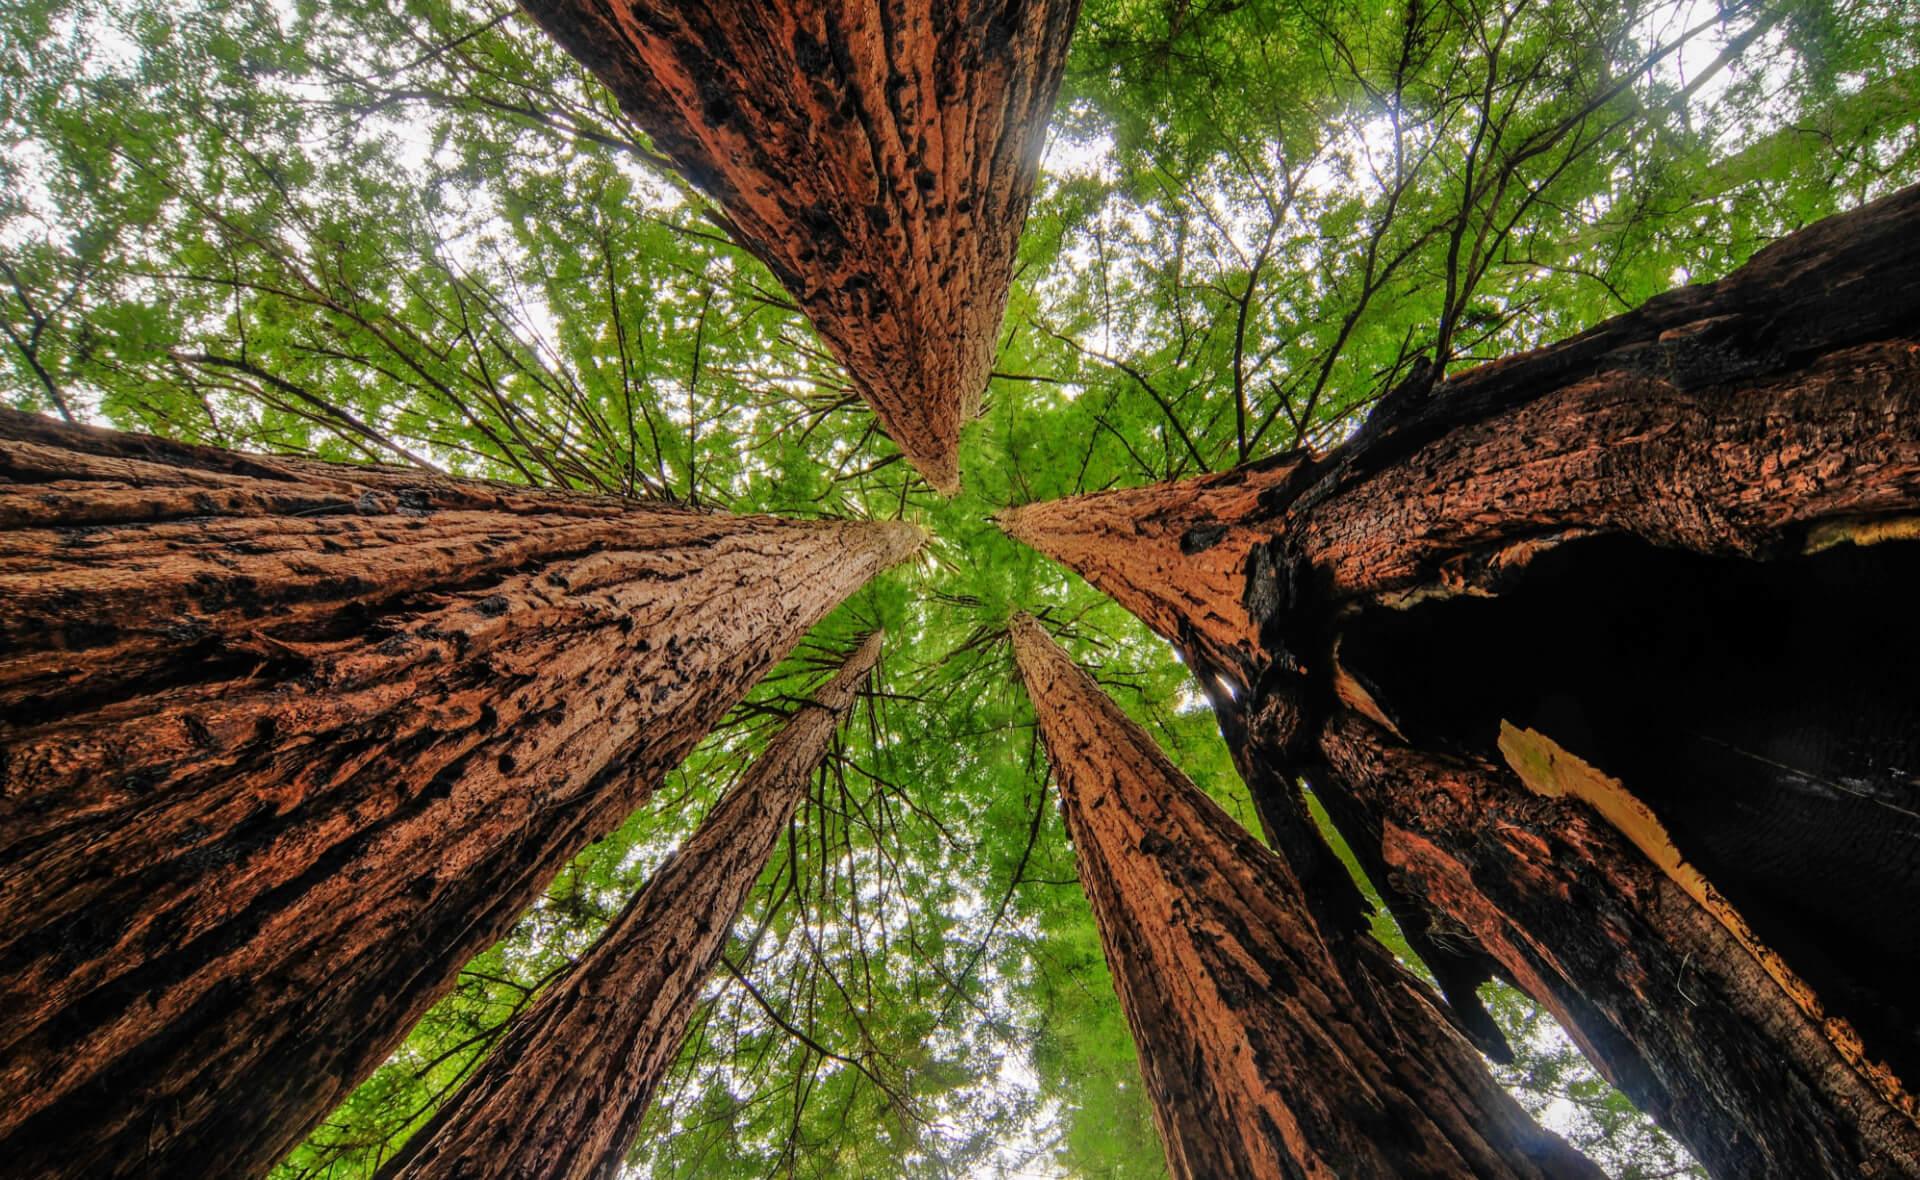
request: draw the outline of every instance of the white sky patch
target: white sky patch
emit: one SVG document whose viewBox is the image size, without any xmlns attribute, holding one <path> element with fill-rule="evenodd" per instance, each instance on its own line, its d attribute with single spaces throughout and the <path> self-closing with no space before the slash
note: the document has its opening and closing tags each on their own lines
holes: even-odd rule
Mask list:
<svg viewBox="0 0 1920 1180">
<path fill-rule="evenodd" d="M 1042 174 L 1064 180 L 1089 179 L 1111 184 L 1119 179 L 1115 139 L 1092 104 L 1082 100 L 1056 112 L 1050 127 L 1041 160 Z"/>
<path fill-rule="evenodd" d="M 1064 180 L 1088 179 L 1111 183 L 1118 179 L 1118 166 L 1114 156 L 1116 144 L 1110 134 L 1103 134 L 1090 138 L 1078 138 L 1057 132 L 1049 137 L 1041 162 L 1042 173 Z"/>
</svg>

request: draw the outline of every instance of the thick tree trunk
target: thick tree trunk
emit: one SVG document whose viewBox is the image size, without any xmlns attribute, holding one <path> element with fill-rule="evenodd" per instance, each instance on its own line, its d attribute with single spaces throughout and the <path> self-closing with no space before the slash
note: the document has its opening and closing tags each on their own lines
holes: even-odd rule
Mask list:
<svg viewBox="0 0 1920 1180">
<path fill-rule="evenodd" d="M 1176 645 L 1212 702 L 1272 844 L 1287 858 L 1318 907 L 1337 906 L 1352 913 L 1351 923 L 1321 915 L 1324 923 L 1358 930 L 1367 911 L 1342 866 L 1314 829 L 1293 779 L 1296 766 L 1249 758 L 1248 725 L 1269 726 L 1272 718 L 1248 716 L 1243 706 L 1264 676 L 1278 680 L 1301 675 L 1290 655 L 1272 660 L 1242 600 L 1249 553 L 1264 538 L 1265 505 L 1284 495 L 1308 469 L 1301 456 L 1287 455 L 1217 475 L 1031 505 L 1001 513 L 997 520 L 1009 534 L 1074 569 Z M 1429 934 L 1429 918 L 1418 899 L 1399 888 L 1382 855 L 1379 827 L 1357 816 L 1344 799 L 1331 794 L 1322 799 L 1330 817 L 1392 913 L 1410 945 L 1432 971 L 1458 1027 L 1481 1049 L 1500 1061 L 1511 1060 L 1510 1048 L 1475 991 L 1495 973 L 1494 960 L 1474 945 Z"/>
<path fill-rule="evenodd" d="M 1510 979 L 1556 1011 L 1605 1072 L 1721 1176 L 1920 1176 L 1914 1080 L 1920 1078 L 1919 931 L 1902 917 L 1920 904 L 1920 682 L 1910 592 L 1920 569 L 1920 190 L 1910 190 L 1782 240 L 1720 283 L 1678 290 L 1565 343 L 1465 373 L 1426 398 L 1386 405 L 1342 448 L 1160 487 L 1034 505 L 1004 515 L 1008 531 L 1104 587 L 1233 690 L 1214 694 L 1247 759 L 1274 775 L 1307 775 L 1387 876 L 1456 940 L 1470 933 Z"/>
<path fill-rule="evenodd" d="M 905 524 L 787 522 L 554 494 L 401 472 L 252 457 L 49 423 L 8 411 L 0 419 L 0 864 L 0 1155 L 12 1176 L 260 1174 L 385 1057 L 471 956 L 499 937 L 572 853 L 614 827 L 756 679 L 847 593 L 921 543 Z"/>
<path fill-rule="evenodd" d="M 1056 776 L 1080 871 L 1137 1048 L 1172 1172 L 1177 1176 L 1254 1178 L 1600 1177 L 1599 1171 L 1558 1138 L 1536 1127 L 1442 1018 L 1422 986 L 1368 935 L 1325 930 L 1287 863 L 1258 844 L 1171 764 L 1144 730 L 1127 718 L 1028 616 L 1013 621 L 1013 646 Z"/>
<path fill-rule="evenodd" d="M 460 1090 L 379 1174 L 381 1180 L 484 1180 L 493 1176 L 506 1180 L 614 1180 L 657 1085 L 677 1052 L 704 985 L 719 959 L 733 923 L 830 746 L 832 735 L 879 656 L 883 635 L 876 630 L 780 732 L 684 846 L 671 855 L 590 950 L 540 997 Z"/>
<path fill-rule="evenodd" d="M 604 83 L 683 175 L 717 201 L 729 232 L 769 267 L 796 299 L 901 450 L 938 490 L 958 489 L 957 443 L 986 386 L 1048 118 L 1062 74 L 1079 0 L 887 0 L 727 0 L 705 5 L 649 0 L 615 6 L 569 0 L 523 0 L 530 13 Z"/>
</svg>

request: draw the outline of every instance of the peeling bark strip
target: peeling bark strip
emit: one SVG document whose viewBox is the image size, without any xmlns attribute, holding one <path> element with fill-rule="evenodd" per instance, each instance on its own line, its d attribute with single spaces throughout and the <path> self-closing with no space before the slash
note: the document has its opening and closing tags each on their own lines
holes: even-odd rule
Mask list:
<svg viewBox="0 0 1920 1180">
<path fill-rule="evenodd" d="M 1274 777 L 1308 776 L 1374 875 L 1453 934 L 1470 933 L 1514 983 L 1552 1008 L 1613 1081 L 1678 1135 L 1716 1176 L 1920 1176 L 1920 1015 L 1911 981 L 1920 966 L 1920 929 L 1885 917 L 1920 908 L 1920 789 L 1910 772 L 1920 761 L 1920 644 L 1909 601 L 1920 555 L 1920 189 L 1911 189 L 1783 239 L 1720 282 L 1671 292 L 1567 342 L 1458 375 L 1425 400 L 1382 407 L 1350 444 L 1192 481 L 1033 505 L 1003 515 L 1003 528 L 1107 590 L 1234 691 L 1211 694 L 1242 759 Z M 1501 726 L 1534 732 L 1621 788 L 1604 817 L 1576 792 L 1537 796 L 1500 751 Z M 1636 844 L 1652 822 L 1673 844 L 1659 864 Z"/>
<path fill-rule="evenodd" d="M 794 296 L 903 453 L 941 493 L 958 490 L 957 446 L 962 426 L 976 414 L 987 381 L 1048 119 L 1061 78 L 1079 0 L 724 0 L 706 5 L 650 0 L 606 4 L 585 0 L 522 0 L 530 13 L 605 84 L 682 174 L 717 201 L 730 234 L 765 263 Z"/>
<path fill-rule="evenodd" d="M 379 1174 L 380 1180 L 616 1178 L 655 1088 L 673 1060 L 733 923 L 830 746 L 832 736 L 880 654 L 883 633 L 876 631 L 789 722 L 683 846 L 670 856 L 589 951 L 540 997 L 460 1090 Z"/>
<path fill-rule="evenodd" d="M 260 1175 L 387 1055 L 473 954 L 498 938 L 572 853 L 617 825 L 744 691 L 845 595 L 922 543 L 909 524 L 792 522 L 555 494 L 399 472 L 246 456 L 50 422 L 4 410 L 0 419 L 0 1038 L 0 1153 L 12 1175 Z"/>
<path fill-rule="evenodd" d="M 1025 615 L 1012 622 L 1014 648 L 1058 781 L 1079 868 L 1139 1055 L 1172 1172 L 1179 1177 L 1398 1179 L 1406 1177 L 1600 1177 L 1599 1169 L 1528 1118 L 1442 1018 L 1419 983 L 1369 936 L 1331 935 L 1318 924 L 1289 865 L 1260 845 L 1178 771 L 1153 742 Z"/>
</svg>

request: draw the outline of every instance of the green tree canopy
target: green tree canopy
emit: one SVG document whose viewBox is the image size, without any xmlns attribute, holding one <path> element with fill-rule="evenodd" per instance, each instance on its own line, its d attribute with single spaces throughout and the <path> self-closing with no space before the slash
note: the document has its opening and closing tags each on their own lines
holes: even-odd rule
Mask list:
<svg viewBox="0 0 1920 1180">
<path fill-rule="evenodd" d="M 24 0 L 0 12 L 0 388 L 11 405 L 190 440 L 795 515 L 908 516 L 936 533 L 924 561 L 882 577 L 818 630 L 618 833 L 590 848 L 377 1073 L 280 1169 L 285 1178 L 364 1175 L 451 1090 L 533 992 L 583 950 L 856 632 L 883 622 L 890 644 L 872 693 L 767 871 L 633 1157 L 640 1176 L 1159 1176 L 1163 1167 L 1132 1054 L 1003 633 L 1010 609 L 1035 609 L 1194 779 L 1253 824 L 1210 712 L 1169 647 L 1083 582 L 1003 537 L 986 518 L 1009 504 L 1193 473 L 1341 438 L 1384 392 L 1423 371 L 1456 369 L 1571 334 L 1675 284 L 1722 275 L 1771 238 L 1914 179 L 1920 154 L 1920 21 L 1910 0 L 1520 0 L 1086 0 L 983 413 L 964 438 L 962 495 L 940 500 L 905 465 L 772 276 L 730 241 L 599 87 L 509 5 L 469 0 Z M 1497 988 L 1491 1000 L 1520 1055 L 1507 1077 L 1530 1105 L 1622 1177 L 1680 1174 L 1685 1157 L 1596 1077 L 1538 1010 Z"/>
</svg>

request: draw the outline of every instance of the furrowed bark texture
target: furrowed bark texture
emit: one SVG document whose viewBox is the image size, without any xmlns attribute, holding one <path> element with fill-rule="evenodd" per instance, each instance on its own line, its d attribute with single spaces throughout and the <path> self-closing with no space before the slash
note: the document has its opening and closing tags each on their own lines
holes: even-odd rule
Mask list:
<svg viewBox="0 0 1920 1180">
<path fill-rule="evenodd" d="M 661 1077 L 670 1066 L 735 919 L 830 746 L 833 734 L 880 654 L 882 634 L 876 630 L 781 731 L 685 845 L 672 854 L 590 950 L 540 997 L 462 1088 L 379 1174 L 381 1180 L 531 1178 L 614 1180 Z"/>
<path fill-rule="evenodd" d="M 1345 867 L 1321 838 L 1287 768 L 1249 758 L 1248 725 L 1267 730 L 1275 720 L 1290 722 L 1295 714 L 1248 716 L 1242 706 L 1259 682 L 1287 684 L 1304 674 L 1288 652 L 1276 659 L 1262 647 L 1259 632 L 1241 598 L 1248 579 L 1248 555 L 1271 534 L 1263 523 L 1310 469 L 1299 455 L 1285 455 L 1237 469 L 1183 481 L 1038 503 L 1000 513 L 996 520 L 1008 534 L 1076 570 L 1177 646 L 1211 701 L 1272 845 L 1288 860 L 1328 928 L 1361 930 L 1370 907 L 1353 887 Z M 1378 831 L 1335 797 L 1326 797 L 1329 816 L 1395 917 L 1410 945 L 1432 971 L 1457 1025 L 1481 1050 L 1504 1063 L 1512 1051 L 1475 991 L 1496 972 L 1493 959 L 1477 948 L 1428 935 L 1429 917 L 1417 899 L 1399 889 L 1383 858 Z M 1287 696 L 1271 691 L 1253 699 Z"/>
<path fill-rule="evenodd" d="M 528 12 L 603 82 L 681 173 L 718 202 L 728 232 L 769 267 L 796 299 L 903 453 L 944 494 L 958 489 L 957 447 L 961 427 L 976 414 L 988 377 L 1048 119 L 1063 70 L 1079 0 L 883 0 L 723 0 L 714 4 L 524 0 Z"/>
<path fill-rule="evenodd" d="M 801 633 L 871 575 L 919 546 L 918 530 L 895 524 L 789 522 L 568 496 L 400 472 L 245 456 L 48 422 L 7 410 L 0 424 L 0 864 L 0 1153 L 11 1175 L 260 1175 L 387 1055 L 471 956 L 499 937 L 571 854 L 614 827 Z"/>
<path fill-rule="evenodd" d="M 1390 400 L 1348 445 L 1182 483 L 1034 505 L 1003 515 L 1008 532 L 1080 571 L 1235 688 L 1213 696 L 1245 762 L 1310 779 L 1363 858 L 1455 940 L 1470 935 L 1514 983 L 1551 1007 L 1611 1079 L 1674 1131 L 1716 1176 L 1920 1176 L 1920 1031 L 1911 978 L 1920 965 L 1920 933 L 1902 918 L 1920 904 L 1920 689 L 1910 593 L 1920 568 L 1920 196 L 1911 189 L 1783 239 L 1721 282 L 1675 291 L 1562 344 L 1463 373 L 1426 398 Z"/>
<path fill-rule="evenodd" d="M 1140 1058 L 1171 1169 L 1176 1176 L 1249 1178 L 1600 1177 L 1598 1169 L 1526 1116 L 1432 1005 L 1423 987 L 1368 936 L 1325 932 L 1286 862 L 1260 845 L 1178 771 L 1153 742 L 1027 616 L 1013 621 L 1013 645 L 1056 775 L 1079 868 Z"/>
</svg>

